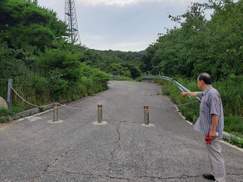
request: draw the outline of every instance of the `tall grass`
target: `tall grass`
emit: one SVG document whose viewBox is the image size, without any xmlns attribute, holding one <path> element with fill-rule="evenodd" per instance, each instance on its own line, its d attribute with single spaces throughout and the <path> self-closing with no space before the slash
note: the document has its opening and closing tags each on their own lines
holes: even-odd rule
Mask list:
<svg viewBox="0 0 243 182">
<path fill-rule="evenodd" d="M 242 116 L 243 118 L 243 76 L 239 77 L 236 77 L 232 76 L 226 80 L 218 82 L 215 83 L 215 87 L 218 88 L 219 91 L 221 95 L 224 106 L 225 114 L 227 115 Z"/>
<path fill-rule="evenodd" d="M 213 86 L 218 89 L 221 95 L 223 103 L 224 108 L 225 120 L 225 131 L 235 134 L 239 136 L 243 137 L 243 77 L 231 77 L 226 80 L 216 82 Z M 159 80 L 161 81 L 156 81 L 162 85 L 162 92 L 170 97 L 178 106 L 180 110 L 186 118 L 188 120 L 194 123 L 198 117 L 199 113 L 199 103 L 194 98 L 182 97 L 179 90 L 175 86 L 175 85 L 167 81 L 163 81 Z M 189 80 L 183 79 L 177 79 L 188 88 L 193 91 L 197 91 L 196 81 Z M 179 106 L 182 104 L 190 103 L 192 104 Z"/>
<path fill-rule="evenodd" d="M 76 100 L 86 96 L 91 95 L 104 90 L 108 88 L 107 83 L 109 79 L 109 75 L 99 70 L 85 65 L 80 65 L 81 73 L 79 79 L 75 82 L 70 81 L 56 78 L 54 80 L 48 79 L 39 75 L 35 74 L 27 74 L 22 77 L 18 77 L 14 78 L 13 86 L 16 91 L 25 99 L 31 103 L 38 105 L 44 105 L 49 104 L 53 102 L 67 102 Z M 20 99 L 17 95 L 13 94 L 13 105 L 12 112 L 5 110 L 0 108 L 0 118 L 3 117 L 16 114 L 16 113 L 21 112 L 27 109 L 33 108 L 33 106 L 28 105 Z M 3 96 L 6 92 L 7 86 L 7 81 L 1 86 L 0 90 Z M 0 120 L 0 122 L 5 122 L 3 121 Z"/>
</svg>

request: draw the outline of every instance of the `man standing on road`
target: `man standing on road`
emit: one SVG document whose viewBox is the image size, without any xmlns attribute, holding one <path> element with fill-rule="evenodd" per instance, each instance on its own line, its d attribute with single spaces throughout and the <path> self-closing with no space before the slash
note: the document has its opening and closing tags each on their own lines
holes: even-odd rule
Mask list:
<svg viewBox="0 0 243 182">
<path fill-rule="evenodd" d="M 198 88 L 203 92 L 183 92 L 182 95 L 185 96 L 192 96 L 201 98 L 200 110 L 200 114 L 198 119 L 194 127 L 195 130 L 201 132 L 205 137 L 205 141 L 207 148 L 213 174 L 203 174 L 203 177 L 206 179 L 218 182 L 225 182 L 226 178 L 225 170 L 225 166 L 221 148 L 220 141 L 223 137 L 224 121 L 224 116 L 222 103 L 221 98 L 219 93 L 212 85 L 212 80 L 210 75 L 206 73 L 203 73 L 198 76 L 197 83 Z"/>
</svg>

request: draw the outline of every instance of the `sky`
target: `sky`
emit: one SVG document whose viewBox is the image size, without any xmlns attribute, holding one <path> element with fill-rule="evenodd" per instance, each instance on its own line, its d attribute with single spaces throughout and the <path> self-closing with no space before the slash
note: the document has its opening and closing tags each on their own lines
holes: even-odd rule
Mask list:
<svg viewBox="0 0 243 182">
<path fill-rule="evenodd" d="M 167 28 L 175 27 L 175 23 L 168 18 L 169 15 L 179 15 L 184 13 L 189 7 L 192 2 L 201 2 L 205 0 L 75 0 L 77 16 L 78 17 L 79 33 L 82 44 L 91 49 L 106 50 L 136 51 L 140 51 L 145 49 L 158 38 L 158 33 L 165 33 Z M 58 17 L 64 21 L 64 16 L 65 0 L 39 0 L 39 5 L 52 9 L 57 12 Z"/>
</svg>

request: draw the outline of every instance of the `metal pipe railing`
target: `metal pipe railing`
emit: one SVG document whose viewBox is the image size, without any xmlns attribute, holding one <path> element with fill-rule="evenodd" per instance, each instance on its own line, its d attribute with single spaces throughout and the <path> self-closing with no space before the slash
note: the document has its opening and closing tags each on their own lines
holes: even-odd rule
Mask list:
<svg viewBox="0 0 243 182">
<path fill-rule="evenodd" d="M 176 80 L 172 78 L 167 76 L 153 75 L 149 75 L 142 77 L 147 80 L 154 80 L 156 79 L 169 81 L 176 85 L 178 89 L 182 92 L 189 92 L 191 91 L 179 82 Z M 202 100 L 198 97 L 195 98 L 199 101 L 200 101 Z"/>
</svg>

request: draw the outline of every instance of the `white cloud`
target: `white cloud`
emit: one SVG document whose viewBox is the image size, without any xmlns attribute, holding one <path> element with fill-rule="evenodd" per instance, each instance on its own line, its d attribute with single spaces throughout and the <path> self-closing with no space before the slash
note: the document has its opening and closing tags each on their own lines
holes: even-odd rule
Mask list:
<svg viewBox="0 0 243 182">
<path fill-rule="evenodd" d="M 147 48 L 151 42 L 149 41 L 139 41 L 129 42 L 131 41 L 123 42 L 116 42 L 112 43 L 108 42 L 97 42 L 93 41 L 93 42 L 89 40 L 89 42 L 83 44 L 86 46 L 90 48 L 96 49 L 99 50 L 108 50 L 112 49 L 112 50 L 129 51 L 139 51 L 143 50 Z"/>
<path fill-rule="evenodd" d="M 163 27 L 171 28 L 175 24 L 168 19 L 168 15 L 171 14 L 175 15 L 182 14 L 189 6 L 193 1 L 202 2 L 207 0 L 75 0 L 76 4 L 81 41 L 85 45 L 90 48 L 105 50 L 110 49 L 117 50 L 132 51 L 143 50 L 150 44 L 157 39 L 157 33 L 160 32 L 164 33 L 165 31 Z M 65 0 L 38 0 L 40 5 L 53 9 L 58 12 L 59 18 L 64 19 L 64 6 Z"/>
<path fill-rule="evenodd" d="M 159 2 L 164 3 L 168 2 L 173 3 L 179 4 L 178 3 L 182 4 L 194 1 L 192 0 L 78 0 L 79 3 L 89 5 L 99 5 L 101 4 L 111 6 L 124 6 L 133 4 L 142 3 L 148 3 Z"/>
<path fill-rule="evenodd" d="M 84 4 L 93 5 L 105 4 L 103 5 L 114 5 L 123 6 L 131 4 L 134 4 L 145 0 L 80 0 L 78 1 Z"/>
<path fill-rule="evenodd" d="M 112 47 L 113 50 L 131 51 L 140 51 L 145 49 L 149 46 L 150 42 L 151 41 L 136 41 L 132 42 L 126 41 L 128 42 L 121 42 L 113 44 Z M 106 51 L 108 48 L 107 46 Z M 109 44 L 108 46 L 110 46 Z"/>
</svg>

